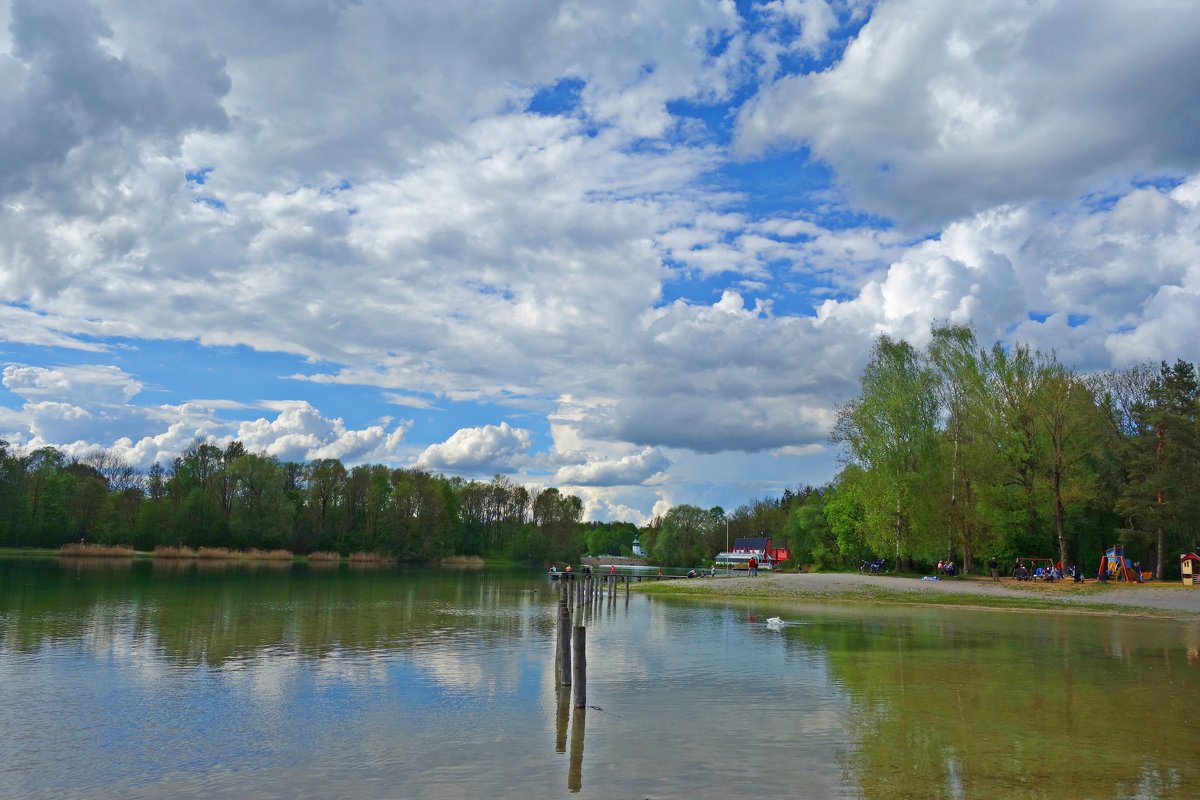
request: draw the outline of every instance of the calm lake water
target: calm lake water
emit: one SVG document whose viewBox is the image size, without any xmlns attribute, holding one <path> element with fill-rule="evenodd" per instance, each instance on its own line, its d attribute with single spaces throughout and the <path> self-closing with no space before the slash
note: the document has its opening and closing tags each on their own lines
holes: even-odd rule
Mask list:
<svg viewBox="0 0 1200 800">
<path fill-rule="evenodd" d="M 588 711 L 568 716 L 553 682 L 554 588 L 541 575 L 523 571 L 433 571 L 292 566 L 250 568 L 140 562 L 109 564 L 0 559 L 0 798 L 555 798 L 779 797 L 856 798 L 1192 798 L 1200 796 L 1200 622 L 911 608 L 691 603 L 634 596 L 594 608 L 588 619 Z M 791 623 L 779 631 L 764 624 L 774 614 Z"/>
</svg>

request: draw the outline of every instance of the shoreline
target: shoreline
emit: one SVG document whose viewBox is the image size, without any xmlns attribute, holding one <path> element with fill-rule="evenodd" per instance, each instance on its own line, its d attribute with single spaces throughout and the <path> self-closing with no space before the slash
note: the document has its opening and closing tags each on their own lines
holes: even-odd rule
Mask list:
<svg viewBox="0 0 1200 800">
<path fill-rule="evenodd" d="M 1008 577 L 998 582 L 976 576 L 928 581 L 915 577 L 862 575 L 854 573 L 766 573 L 753 578 L 743 576 L 644 583 L 635 585 L 635 590 L 654 595 L 727 600 L 759 600 L 824 603 L 897 604 L 1021 611 L 1044 611 L 1166 618 L 1200 621 L 1200 588 L 1180 584 L 1122 584 L 1091 581 L 1081 585 L 1063 581 L 1050 584 L 1016 581 Z"/>
</svg>

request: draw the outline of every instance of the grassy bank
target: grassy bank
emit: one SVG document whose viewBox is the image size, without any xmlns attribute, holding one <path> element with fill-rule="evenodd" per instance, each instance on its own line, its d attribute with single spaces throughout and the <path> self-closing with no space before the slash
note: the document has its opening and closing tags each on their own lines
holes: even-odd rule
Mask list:
<svg viewBox="0 0 1200 800">
<path fill-rule="evenodd" d="M 1167 590 L 1174 596 L 1177 587 L 1166 584 L 1155 584 L 1139 596 L 1139 587 L 1123 587 L 1093 583 L 1078 585 L 1066 583 L 1015 586 L 1010 582 L 1000 584 L 982 580 L 966 580 L 962 582 L 943 582 L 935 589 L 915 579 L 897 578 L 863 579 L 856 575 L 829 575 L 819 582 L 805 582 L 806 576 L 774 576 L 755 578 L 724 578 L 635 583 L 635 590 L 654 596 L 695 598 L 719 600 L 755 600 L 804 603 L 886 604 L 1024 611 L 1038 611 L 1195 619 L 1199 616 L 1197 610 L 1157 607 L 1148 593 Z M 1180 598 L 1192 599 L 1191 590 L 1179 586 Z M 1200 590 L 1195 590 L 1196 607 L 1200 607 Z"/>
</svg>

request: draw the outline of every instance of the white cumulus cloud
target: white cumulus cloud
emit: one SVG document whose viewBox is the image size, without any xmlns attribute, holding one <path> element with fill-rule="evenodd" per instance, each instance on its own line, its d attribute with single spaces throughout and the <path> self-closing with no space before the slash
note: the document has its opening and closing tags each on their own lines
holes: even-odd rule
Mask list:
<svg viewBox="0 0 1200 800">
<path fill-rule="evenodd" d="M 512 427 L 505 421 L 498 425 L 489 425 L 460 429 L 444 442 L 428 446 L 417 459 L 417 465 L 436 470 L 486 472 L 510 469 L 526 460 L 532 441 L 531 432 L 525 429 Z"/>
</svg>

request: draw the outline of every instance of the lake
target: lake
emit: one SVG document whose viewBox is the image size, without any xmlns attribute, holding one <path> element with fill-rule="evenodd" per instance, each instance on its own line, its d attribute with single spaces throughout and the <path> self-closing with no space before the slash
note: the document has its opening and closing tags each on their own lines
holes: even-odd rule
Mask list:
<svg viewBox="0 0 1200 800">
<path fill-rule="evenodd" d="M 1200 784 L 1200 623 L 1138 618 L 877 606 L 704 603 L 630 596 L 588 610 L 588 710 L 572 713 L 554 685 L 555 588 L 541 573 L 512 569 L 465 570 L 293 565 L 234 566 L 188 563 L 0 559 L 0 798 L 554 798 L 812 797 L 817 798 L 1196 798 Z M 774 614 L 788 622 L 781 630 L 764 624 Z"/>
</svg>

